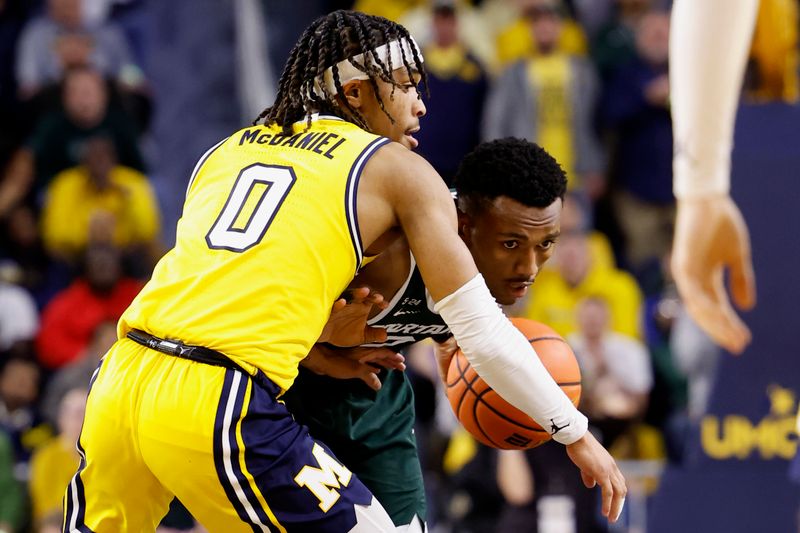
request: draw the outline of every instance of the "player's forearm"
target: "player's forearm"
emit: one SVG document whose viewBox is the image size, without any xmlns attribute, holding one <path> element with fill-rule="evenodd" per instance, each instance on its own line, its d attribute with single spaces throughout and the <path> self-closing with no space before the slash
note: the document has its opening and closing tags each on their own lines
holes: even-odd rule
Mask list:
<svg viewBox="0 0 800 533">
<path fill-rule="evenodd" d="M 678 199 L 728 194 L 730 187 L 730 160 L 736 111 L 749 47 L 757 13 L 758 0 L 676 0 L 672 13 L 670 45 L 670 87 L 675 148 L 674 169 L 674 192 Z"/>
<path fill-rule="evenodd" d="M 538 424 L 547 429 L 554 427 L 560 428 L 552 437 L 560 443 L 569 444 L 581 438 L 586 431 L 588 422 L 585 416 L 578 411 L 549 374 L 524 336 L 508 320 L 496 304 L 482 278 L 479 274 L 455 292 L 437 303 L 435 309 L 444 319 L 471 365 L 486 382 L 491 387 L 507 401 L 533 418 Z"/>
</svg>

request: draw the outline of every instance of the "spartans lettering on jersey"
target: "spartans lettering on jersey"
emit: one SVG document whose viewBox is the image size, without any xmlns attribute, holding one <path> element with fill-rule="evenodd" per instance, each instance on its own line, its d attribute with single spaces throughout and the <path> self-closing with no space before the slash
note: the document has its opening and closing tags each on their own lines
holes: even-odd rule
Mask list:
<svg viewBox="0 0 800 533">
<path fill-rule="evenodd" d="M 386 330 L 389 335 L 401 333 L 412 335 L 417 335 L 436 336 L 449 333 L 449 328 L 445 325 L 424 325 L 409 323 L 407 324 L 390 324 L 385 327 Z"/>
<path fill-rule="evenodd" d="M 245 129 L 239 141 L 240 146 L 246 143 L 296 148 L 314 152 L 330 159 L 334 159 L 334 151 L 347 140 L 335 133 L 327 132 L 303 132 L 290 136 L 269 133 L 263 128 Z"/>
<path fill-rule="evenodd" d="M 762 459 L 768 460 L 773 458 L 790 459 L 795 456 L 797 445 L 796 414 L 796 396 L 794 390 L 771 384 L 767 391 L 770 403 L 770 412 L 756 423 L 744 416 L 737 414 L 729 414 L 722 418 L 712 415 L 705 416 L 701 423 L 701 440 L 702 448 L 709 457 L 716 460 L 747 459 L 756 451 Z"/>
</svg>

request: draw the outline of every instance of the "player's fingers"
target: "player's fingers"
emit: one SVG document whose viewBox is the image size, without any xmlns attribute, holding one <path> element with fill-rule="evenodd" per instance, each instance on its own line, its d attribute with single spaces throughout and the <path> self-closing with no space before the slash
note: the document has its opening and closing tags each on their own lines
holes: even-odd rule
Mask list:
<svg viewBox="0 0 800 533">
<path fill-rule="evenodd" d="M 713 341 L 732 353 L 740 354 L 749 340 L 749 331 L 733 310 L 725 292 L 720 272 L 715 280 L 706 280 L 701 284 L 692 279 L 681 278 L 676 274 L 676 282 L 687 312 L 699 327 L 705 331 Z"/>
<path fill-rule="evenodd" d="M 741 251 L 733 261 L 730 266 L 730 278 L 731 290 L 735 304 L 741 309 L 746 310 L 750 310 L 755 306 L 756 300 L 756 290 L 752 259 L 750 254 L 749 245 L 746 249 Z"/>
<path fill-rule="evenodd" d="M 722 340 L 721 345 L 732 353 L 736 354 L 740 354 L 749 343 L 751 339 L 751 334 L 749 329 L 739 316 L 733 307 L 724 284 L 721 271 L 719 275 L 715 280 L 714 288 L 715 294 L 715 298 L 718 303 L 716 309 L 720 316 L 721 325 L 726 329 L 726 337 Z"/>
<path fill-rule="evenodd" d="M 594 477 L 587 473 L 583 471 L 581 471 L 581 477 L 584 484 L 587 488 L 593 488 L 596 484 Z"/>
<path fill-rule="evenodd" d="M 377 370 L 373 369 L 366 369 L 360 377 L 372 390 L 378 391 L 381 387 L 381 383 L 379 379 L 376 374 Z"/>
<path fill-rule="evenodd" d="M 733 354 L 740 354 L 748 342 L 749 336 L 749 330 L 733 312 L 718 308 L 709 303 L 707 299 L 696 299 L 692 301 L 686 301 L 686 310 L 698 326 L 703 329 L 710 338 L 717 344 Z"/>
<path fill-rule="evenodd" d="M 400 354 L 394 352 L 386 348 L 380 348 L 373 350 L 358 359 L 359 363 L 370 363 L 379 365 L 391 369 L 405 370 L 404 357 Z"/>
<path fill-rule="evenodd" d="M 381 366 L 388 369 L 405 370 L 404 360 L 392 355 L 391 357 L 379 358 L 373 360 L 370 364 Z"/>
<path fill-rule="evenodd" d="M 383 304 L 385 300 L 382 294 L 375 292 L 371 292 L 364 300 L 365 303 L 369 303 L 375 305 L 379 305 L 379 306 Z"/>
<path fill-rule="evenodd" d="M 349 290 L 350 303 L 361 303 L 370 295 L 371 291 L 368 287 L 357 287 Z"/>
<path fill-rule="evenodd" d="M 374 362 L 373 364 L 378 364 L 388 369 L 392 369 L 402 371 L 404 371 L 406 367 L 403 360 L 396 357 L 391 357 L 389 358 L 381 359 Z"/>
<path fill-rule="evenodd" d="M 602 515 L 611 519 L 612 502 L 614 498 L 614 489 L 609 477 L 607 477 L 599 482 L 602 496 Z"/>
<path fill-rule="evenodd" d="M 364 333 L 364 343 L 377 343 L 386 341 L 388 335 L 385 328 L 376 327 L 370 326 L 366 326 Z"/>
<path fill-rule="evenodd" d="M 362 348 L 359 353 L 358 361 L 364 363 L 371 362 L 383 359 L 397 359 L 404 362 L 404 357 L 388 348 L 382 347 L 377 348 Z"/>
<path fill-rule="evenodd" d="M 627 491 L 627 489 L 624 478 L 620 472 L 617 472 L 611 476 L 611 481 L 614 493 L 610 511 L 609 518 L 612 522 L 616 522 L 618 520 L 623 508 Z"/>
<path fill-rule="evenodd" d="M 346 300 L 343 298 L 339 298 L 341 299 L 336 300 L 333 305 L 332 308 L 332 313 L 338 311 L 339 311 L 344 308 L 347 304 Z"/>
</svg>

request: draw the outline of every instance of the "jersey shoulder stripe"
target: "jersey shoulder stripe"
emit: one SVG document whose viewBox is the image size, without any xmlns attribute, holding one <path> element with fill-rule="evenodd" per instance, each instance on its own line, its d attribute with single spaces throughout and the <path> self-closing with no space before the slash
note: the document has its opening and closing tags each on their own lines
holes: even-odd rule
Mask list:
<svg viewBox="0 0 800 533">
<path fill-rule="evenodd" d="M 204 153 L 198 161 L 194 168 L 187 185 L 186 191 L 186 195 L 188 198 L 188 195 L 199 171 L 204 163 L 211 155 L 214 151 L 227 141 L 231 137 L 226 137 L 213 146 Z"/>
<path fill-rule="evenodd" d="M 346 185 L 345 208 L 348 226 L 356 257 L 356 273 L 362 264 L 364 251 L 360 231 L 358 224 L 357 209 L 357 193 L 359 180 L 364 167 L 371 156 L 382 146 L 390 142 L 389 138 L 379 137 L 370 143 L 361 153 L 356 159 L 351 168 L 348 176 Z"/>
</svg>

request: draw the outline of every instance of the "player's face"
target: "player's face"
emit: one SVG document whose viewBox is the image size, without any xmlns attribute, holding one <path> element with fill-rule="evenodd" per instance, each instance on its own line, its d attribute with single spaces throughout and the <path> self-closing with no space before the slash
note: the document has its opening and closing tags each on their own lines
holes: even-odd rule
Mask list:
<svg viewBox="0 0 800 533">
<path fill-rule="evenodd" d="M 491 292 L 498 302 L 504 305 L 511 305 L 524 296 L 544 263 L 551 257 L 560 231 L 561 198 L 544 208 L 528 207 L 508 197 L 502 196 L 488 203 L 471 217 L 460 213 L 459 228 L 461 235 L 471 252 L 479 270 L 484 277 Z"/>
<path fill-rule="evenodd" d="M 374 94 L 374 90 L 368 81 L 362 81 L 360 85 L 363 92 L 360 99 L 361 106 L 359 110 L 364 117 L 370 130 L 374 133 L 387 137 L 392 140 L 402 144 L 409 149 L 417 148 L 418 142 L 413 136 L 420 128 L 420 119 L 426 112 L 426 107 L 419 97 L 416 84 L 420 80 L 417 72 L 410 74 L 405 67 L 394 70 L 393 76 L 398 86 L 379 80 L 377 82 L 384 107 L 394 120 L 394 123 L 386 116 Z"/>
</svg>

